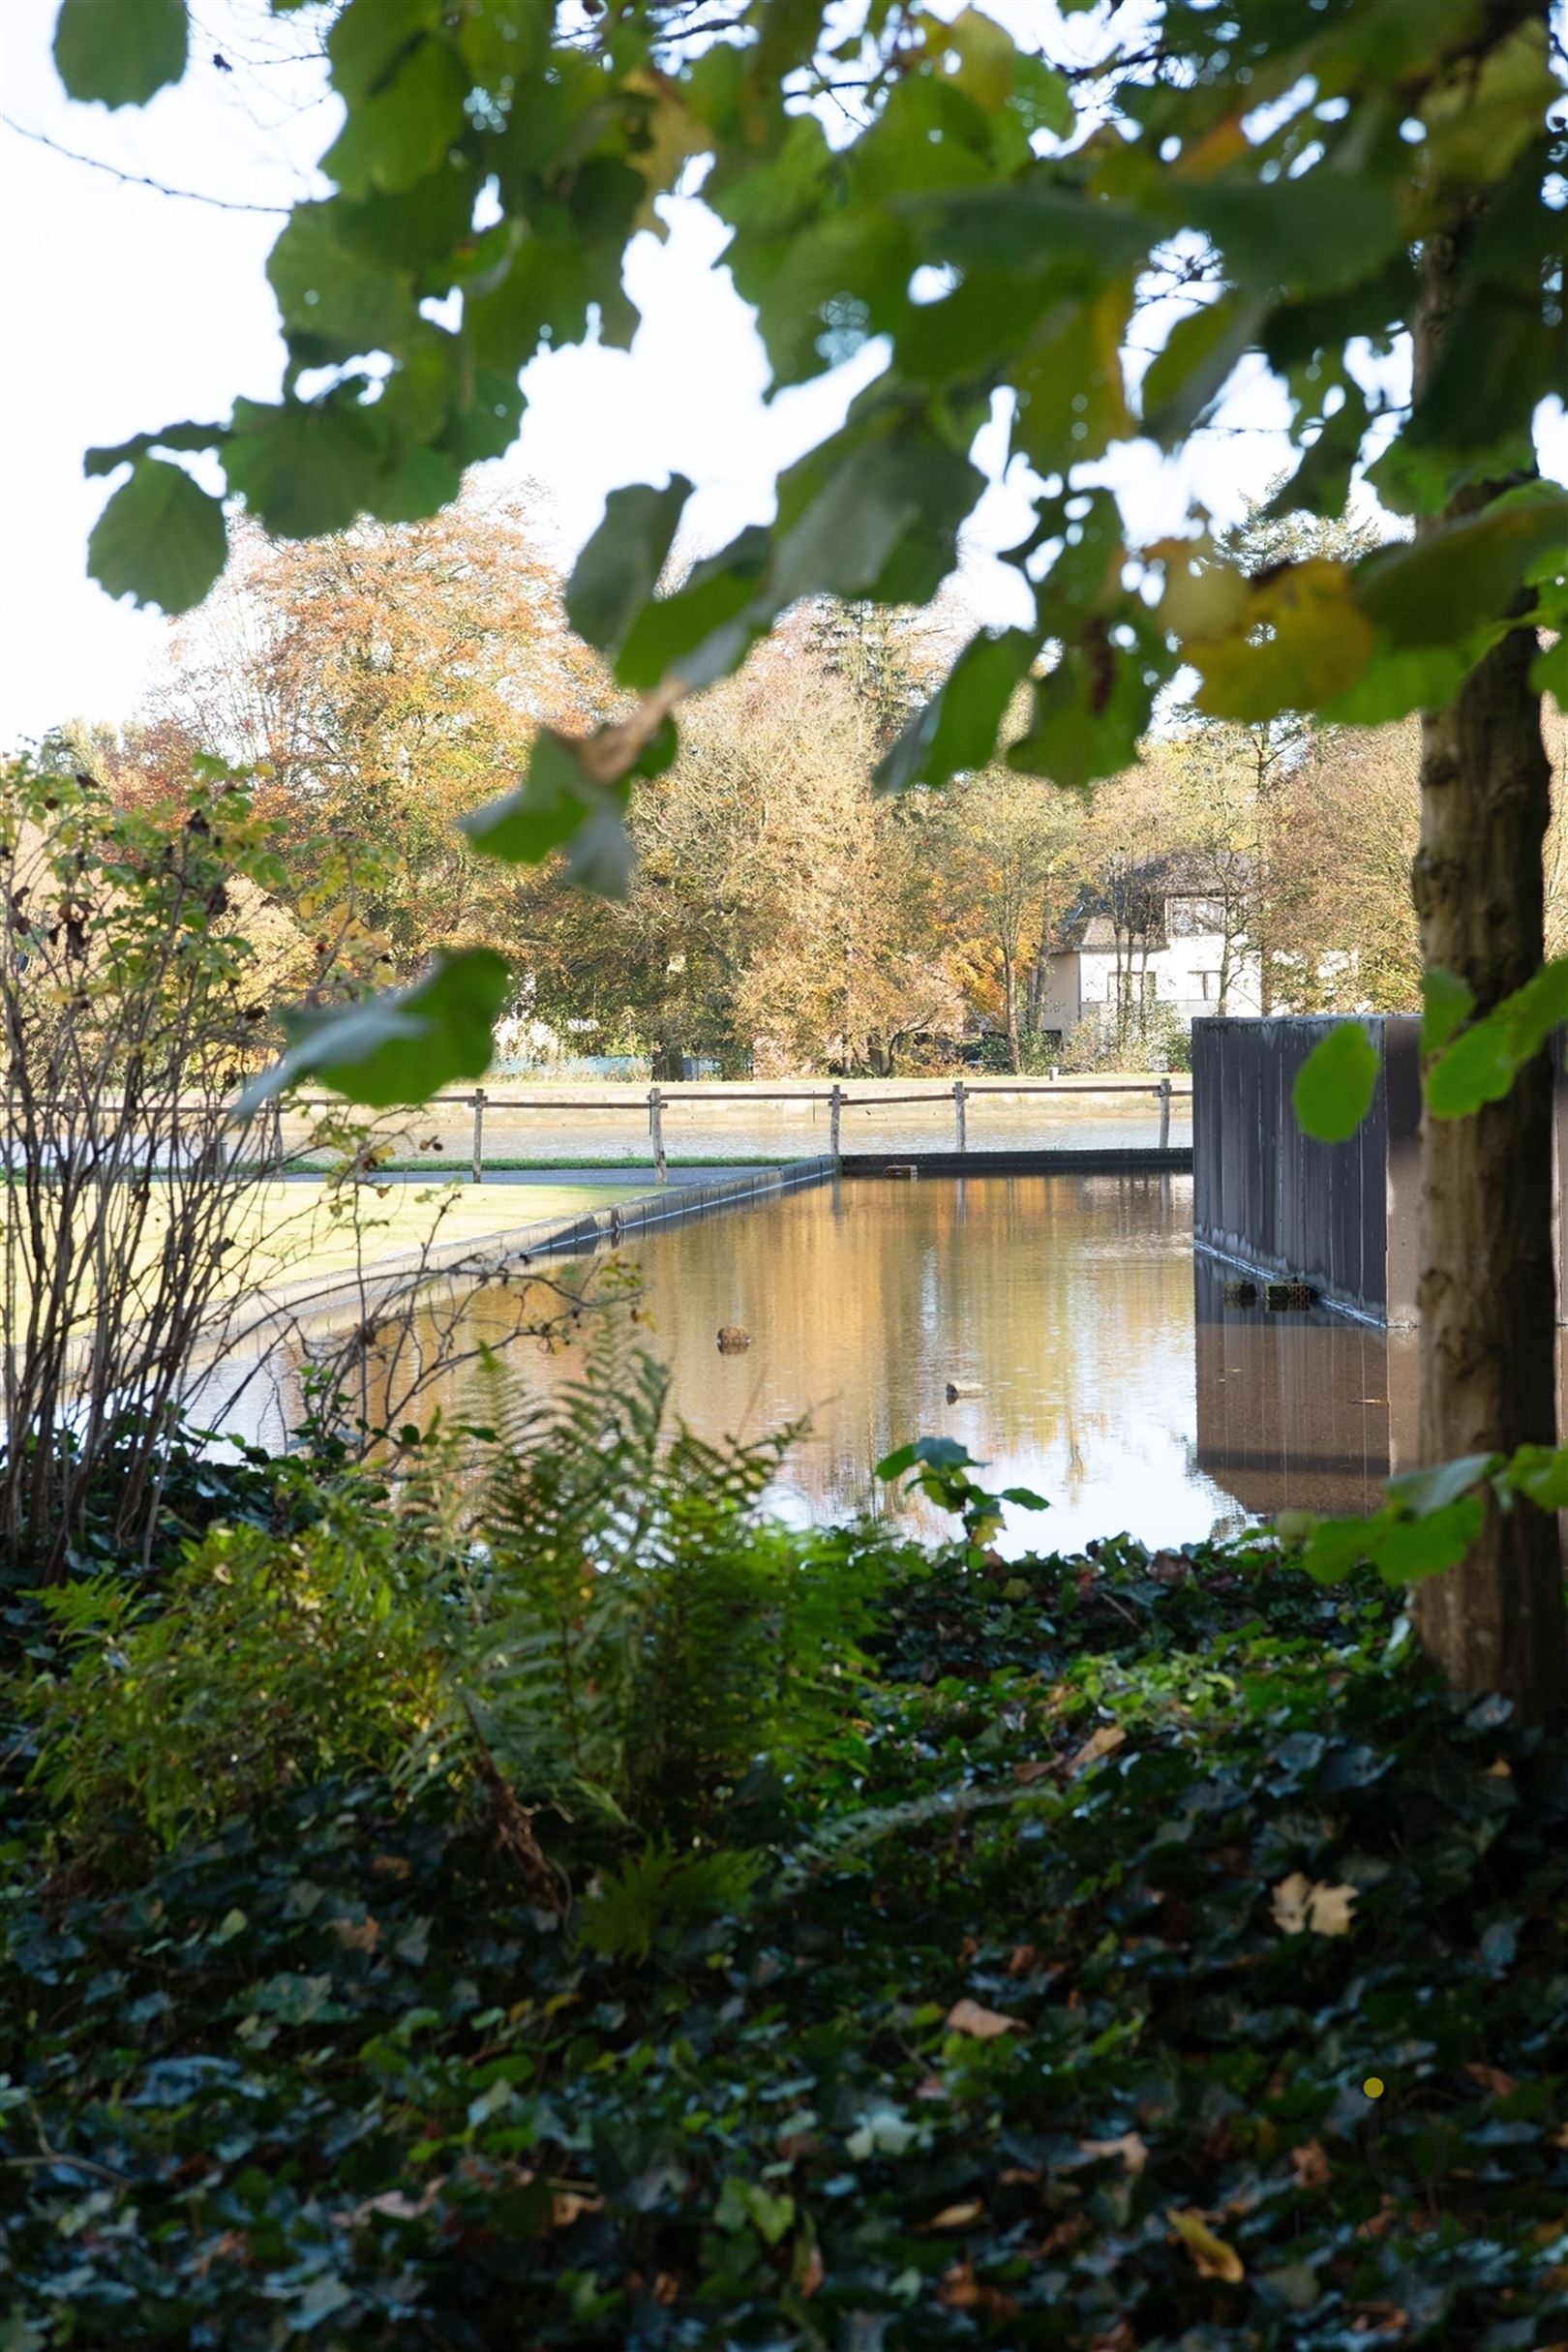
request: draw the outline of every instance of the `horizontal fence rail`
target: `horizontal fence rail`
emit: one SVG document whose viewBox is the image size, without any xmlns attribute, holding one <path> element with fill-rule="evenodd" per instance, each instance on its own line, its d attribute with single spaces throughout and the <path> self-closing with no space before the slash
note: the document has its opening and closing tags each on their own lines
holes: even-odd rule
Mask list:
<svg viewBox="0 0 1568 2352">
<path fill-rule="evenodd" d="M 522 1093 L 485 1088 L 443 1091 L 408 1110 L 410 1119 L 443 1111 L 467 1111 L 470 1124 L 470 1182 L 484 1181 L 486 1114 L 543 1113 L 646 1115 L 653 1173 L 658 1184 L 669 1182 L 667 1122 L 672 1113 L 697 1111 L 711 1105 L 786 1105 L 827 1110 L 829 1157 L 840 1158 L 844 1114 L 873 1114 L 896 1108 L 947 1106 L 951 1116 L 952 1150 L 983 1159 L 984 1147 L 975 1152 L 971 1137 L 971 1113 L 997 1100 L 1041 1098 L 1066 1105 L 1093 1098 L 1143 1099 L 1159 1104 L 1159 1149 L 1169 1148 L 1172 1104 L 1191 1107 L 1191 1078 L 1166 1076 L 1069 1079 L 1008 1077 L 899 1088 L 892 1091 L 856 1092 L 840 1082 L 826 1086 L 711 1086 L 703 1081 L 641 1085 L 623 1082 L 615 1091 Z M 284 1118 L 290 1111 L 345 1106 L 342 1097 L 303 1090 L 263 1105 L 252 1121 L 267 1139 L 262 1149 L 282 1162 Z M 177 1131 L 179 1106 L 166 1102 L 156 1107 L 157 1122 Z"/>
<path fill-rule="evenodd" d="M 728 1088 L 694 1085 L 690 1092 L 672 1092 L 658 1084 L 607 1099 L 571 1095 L 507 1095 L 478 1087 L 467 1093 L 447 1092 L 433 1097 L 420 1109 L 467 1107 L 472 1115 L 471 1182 L 482 1182 L 484 1119 L 487 1111 L 554 1111 L 620 1113 L 647 1107 L 655 1181 L 669 1182 L 664 1115 L 678 1106 L 774 1103 L 825 1105 L 829 1113 L 830 1157 L 840 1156 L 843 1112 L 951 1102 L 956 1152 L 969 1153 L 968 1115 L 971 1104 L 1000 1098 L 1053 1097 L 1064 1102 L 1094 1096 L 1154 1099 L 1160 1105 L 1159 1149 L 1168 1150 L 1172 1102 L 1191 1101 L 1191 1080 L 1179 1085 L 1168 1075 L 1157 1078 L 1061 1081 L 1020 1078 L 975 1082 L 960 1080 L 943 1087 L 855 1095 L 839 1084 L 825 1088 Z M 337 1098 L 297 1094 L 289 1100 L 300 1106 L 329 1105 Z"/>
</svg>

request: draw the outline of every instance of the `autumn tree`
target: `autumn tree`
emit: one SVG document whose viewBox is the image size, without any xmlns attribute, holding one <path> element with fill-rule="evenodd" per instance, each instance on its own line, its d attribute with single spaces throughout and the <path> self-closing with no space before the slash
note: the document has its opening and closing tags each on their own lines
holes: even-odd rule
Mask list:
<svg viewBox="0 0 1568 2352">
<path fill-rule="evenodd" d="M 628 341 L 637 322 L 621 280 L 626 245 L 701 157 L 703 198 L 731 231 L 723 264 L 755 313 L 776 387 L 808 379 L 879 336 L 882 373 L 780 479 L 776 513 L 659 593 L 690 484 L 620 489 L 573 573 L 567 610 L 638 703 L 589 734 L 535 736 L 527 781 L 469 829 L 496 858 L 538 860 L 568 841 L 580 875 L 623 885 L 630 791 L 671 760 L 676 715 L 804 597 L 907 607 L 936 594 L 986 483 L 972 445 L 996 417 L 1035 485 L 1033 527 L 1012 554 L 1031 597 L 1026 624 L 974 636 L 879 771 L 899 790 L 987 766 L 1020 683 L 1034 708 L 1009 764 L 1075 786 L 1128 766 L 1162 691 L 1190 662 L 1208 714 L 1250 724 L 1303 710 L 1360 725 L 1422 713 L 1422 838 L 1414 879 L 1428 998 L 1422 1307 L 1422 1454 L 1492 1464 L 1555 1439 L 1550 1029 L 1568 1008 L 1568 971 L 1542 968 L 1547 770 L 1539 701 L 1568 658 L 1538 635 L 1568 618 L 1568 492 L 1535 478 L 1531 415 L 1568 376 L 1560 204 L 1562 69 L 1546 0 L 1326 0 L 1310 8 L 1157 4 L 1028 49 L 974 8 L 948 23 L 906 0 L 880 0 L 854 28 L 830 0 L 750 0 L 718 20 L 687 0 L 628 0 L 592 12 L 548 0 L 347 0 L 325 37 L 343 121 L 321 162 L 327 195 L 295 206 L 267 265 L 289 350 L 282 397 L 144 433 L 87 461 L 123 478 L 92 532 L 92 568 L 106 587 L 182 610 L 199 600 L 225 560 L 224 506 L 180 462 L 199 450 L 269 533 L 303 538 L 433 514 L 457 497 L 465 466 L 509 446 L 521 412 L 520 372 L 545 342 Z M 1251 575 L 1217 553 L 1202 528 L 1145 546 L 1130 533 L 1099 461 L 1136 435 L 1184 449 L 1235 382 L 1268 372 L 1302 457 L 1284 502 L 1343 516 L 1363 459 L 1381 499 L 1415 520 L 1415 540 L 1347 561 L 1317 554 Z M 1490 1490 L 1425 1528 L 1422 1634 L 1455 1681 L 1505 1690 L 1525 1715 L 1559 1716 L 1568 1701 L 1568 1646 L 1555 1517 L 1546 1508 L 1502 1509 Z M 409 1088 L 482 1068 L 491 966 L 450 959 L 375 1020 L 317 1030 L 287 1067 L 351 1088 L 367 1054 L 404 1047 Z M 74 96 L 137 104 L 185 71 L 190 26 L 178 0 L 131 11 L 63 0 L 55 54 Z M 1297 1101 L 1321 1133 L 1344 1132 L 1376 1083 L 1369 1045 L 1346 1040 L 1315 1066 Z M 1133 390 L 1125 352 L 1135 322 L 1154 355 Z"/>
<path fill-rule="evenodd" d="M 596 901 L 572 890 L 558 863 L 519 884 L 511 934 L 534 980 L 536 1009 L 546 1020 L 595 1019 L 612 1036 L 646 1044 L 673 1067 L 683 1051 L 748 1068 L 754 1053 L 781 1068 L 885 1070 L 915 1034 L 961 1025 L 962 1010 L 943 968 L 921 843 L 905 811 L 873 794 L 868 775 L 885 709 L 861 668 L 839 658 L 842 640 L 820 609 L 796 618 L 695 709 L 675 762 L 640 792 L 629 816 L 633 858 L 622 897 Z"/>
<path fill-rule="evenodd" d="M 142 709 L 121 764 L 157 769 L 194 748 L 213 750 L 268 777 L 260 803 L 280 824 L 291 869 L 308 888 L 325 860 L 373 843 L 385 860 L 366 914 L 385 930 L 399 970 L 417 971 L 437 942 L 505 944 L 505 871 L 476 852 L 458 824 L 526 768 L 531 737 L 543 723 L 580 721 L 606 700 L 605 678 L 564 622 L 559 576 L 540 553 L 536 497 L 470 498 L 431 520 L 398 526 L 364 522 L 323 538 L 271 544 L 254 527 L 240 529 L 224 581 L 176 633 L 166 675 Z"/>
<path fill-rule="evenodd" d="M 1084 812 L 1081 801 L 1062 794 L 1042 794 L 1036 783 L 1002 766 L 990 766 L 950 787 L 926 812 L 925 844 L 935 877 L 950 963 L 970 998 L 996 1020 L 1006 1042 L 1009 1070 L 1021 1070 L 1025 1037 L 1039 1031 L 1045 972 L 1053 935 L 1085 873 Z"/>
</svg>

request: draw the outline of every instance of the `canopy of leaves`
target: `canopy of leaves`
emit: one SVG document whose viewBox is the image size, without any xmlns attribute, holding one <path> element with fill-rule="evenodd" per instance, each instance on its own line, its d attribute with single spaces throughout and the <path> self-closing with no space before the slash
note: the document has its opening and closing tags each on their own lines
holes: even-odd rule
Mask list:
<svg viewBox="0 0 1568 2352">
<path fill-rule="evenodd" d="M 1113 499 L 1081 492 L 1077 471 L 1139 430 L 1174 446 L 1210 408 L 1239 366 L 1264 361 L 1283 392 L 1303 464 L 1301 503 L 1337 512 L 1372 411 L 1353 360 L 1409 324 L 1418 243 L 1486 210 L 1467 254 L 1462 321 L 1376 463 L 1379 493 L 1402 511 L 1439 515 L 1459 486 L 1518 470 L 1535 403 L 1568 375 L 1550 111 L 1562 93 L 1534 0 L 1396 0 L 1246 13 L 1167 5 L 1158 25 L 1108 38 L 1098 69 L 1066 71 L 971 10 L 950 24 L 890 0 L 849 36 L 827 4 L 751 5 L 715 29 L 669 0 L 583 15 L 546 1 L 347 0 L 326 43 L 345 125 L 321 164 L 333 193 L 295 211 L 271 265 L 290 358 L 279 403 L 239 402 L 226 426 L 175 426 L 93 457 L 135 466 L 99 524 L 106 580 L 151 598 L 193 601 L 219 567 L 213 529 L 189 530 L 177 568 L 136 528 L 150 447 L 208 447 L 267 529 L 291 536 L 431 514 L 453 496 L 464 465 L 506 447 L 518 426 L 518 374 L 542 346 L 632 334 L 621 257 L 695 157 L 709 160 L 702 193 L 731 232 L 724 264 L 752 304 L 778 384 L 812 378 L 875 336 L 888 363 L 842 423 L 781 478 L 776 519 L 657 593 L 684 487 L 627 489 L 586 555 L 573 607 L 648 709 L 579 747 L 585 789 L 555 796 L 574 823 L 605 828 L 604 790 L 633 772 L 678 699 L 723 675 L 802 595 L 924 602 L 953 564 L 958 534 L 984 486 L 969 445 L 999 398 L 1041 487 L 1024 549 L 1035 619 L 1002 646 L 964 654 L 894 773 L 931 782 L 989 755 L 1012 680 L 1035 672 L 1035 720 L 1010 758 L 1069 783 L 1125 766 L 1165 683 L 1191 661 L 1206 710 L 1247 722 L 1293 709 L 1383 720 L 1442 697 L 1503 630 L 1526 583 L 1549 619 L 1563 609 L 1568 491 L 1528 482 L 1405 548 L 1220 583 L 1201 541 L 1129 545 Z M 145 95 L 179 69 L 169 0 L 137 0 L 118 95 Z M 1137 405 L 1123 356 L 1130 324 L 1182 276 L 1201 305 L 1164 344 Z M 71 0 L 61 15 L 60 69 L 77 96 L 106 95 L 102 0 Z M 542 855 L 536 836 L 495 832 L 497 855 Z M 336 369 L 327 390 L 300 388 L 324 361 Z"/>
</svg>

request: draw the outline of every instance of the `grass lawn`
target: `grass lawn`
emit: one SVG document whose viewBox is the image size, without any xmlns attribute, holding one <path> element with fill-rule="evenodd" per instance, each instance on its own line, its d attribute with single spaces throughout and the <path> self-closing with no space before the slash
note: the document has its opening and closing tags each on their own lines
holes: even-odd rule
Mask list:
<svg viewBox="0 0 1568 2352">
<path fill-rule="evenodd" d="M 335 1191 L 320 1183 L 286 1181 L 257 1187 L 234 1221 L 227 1289 L 253 1288 L 306 1280 L 321 1282 L 415 1251 L 432 1238 L 439 1247 L 498 1241 L 525 1224 L 566 1220 L 648 1189 L 636 1184 L 528 1186 L 454 1183 L 370 1185 Z M 155 1204 L 136 1256 L 150 1268 L 156 1263 L 164 1222 Z"/>
</svg>

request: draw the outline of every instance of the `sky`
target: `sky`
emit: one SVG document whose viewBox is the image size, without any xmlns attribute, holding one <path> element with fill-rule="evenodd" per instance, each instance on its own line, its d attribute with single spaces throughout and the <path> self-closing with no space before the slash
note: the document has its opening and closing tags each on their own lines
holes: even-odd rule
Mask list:
<svg viewBox="0 0 1568 2352">
<path fill-rule="evenodd" d="M 226 417 L 233 397 L 277 398 L 284 353 L 263 264 L 288 204 L 320 189 L 312 166 L 335 134 L 339 111 L 294 25 L 267 21 L 256 0 L 196 0 L 192 69 L 144 109 L 75 106 L 64 96 L 49 55 L 56 0 L 0 0 L 0 201 L 9 232 L 0 255 L 0 315 L 8 323 L 0 420 L 0 748 L 15 747 L 66 717 L 126 719 L 158 669 L 169 624 L 104 594 L 85 575 L 86 539 L 110 486 L 82 477 L 83 451 L 182 418 Z M 682 471 L 698 486 L 682 535 L 686 553 L 720 545 L 743 523 L 769 519 L 776 472 L 831 428 L 876 363 L 874 345 L 830 376 L 766 403 L 767 368 L 749 315 L 718 259 L 724 231 L 699 201 L 671 204 L 668 238 L 639 237 L 628 257 L 627 286 L 645 319 L 629 354 L 586 347 L 546 355 L 527 371 L 524 431 L 514 451 L 486 474 L 537 487 L 542 533 L 564 561 L 593 528 L 611 487 Z M 1236 519 L 1286 463 L 1280 396 L 1260 377 L 1238 393 L 1218 435 L 1178 462 L 1138 443 L 1114 454 L 1104 470 L 1143 536 L 1177 529 L 1193 494 L 1222 522 Z M 982 619 L 1018 619 L 1022 586 L 993 557 L 1027 528 L 1026 482 L 997 479 L 1001 429 L 985 434 L 976 455 L 994 476 L 967 542 L 961 592 Z M 223 203 L 161 194 L 39 145 L 29 131 L 87 157 Z M 1568 477 L 1568 432 L 1560 407 L 1542 423 L 1546 469 Z M 1047 0 L 990 0 L 992 12 L 1021 31 Z M 1090 39 L 1079 16 L 1057 28 L 1063 42 Z"/>
</svg>

